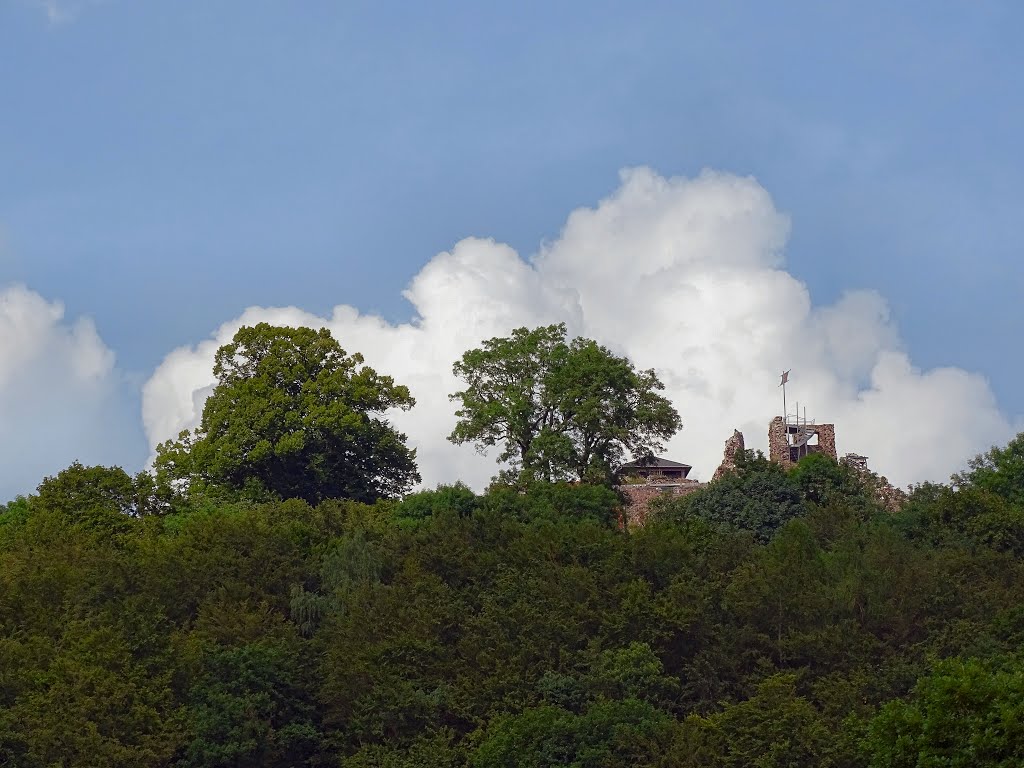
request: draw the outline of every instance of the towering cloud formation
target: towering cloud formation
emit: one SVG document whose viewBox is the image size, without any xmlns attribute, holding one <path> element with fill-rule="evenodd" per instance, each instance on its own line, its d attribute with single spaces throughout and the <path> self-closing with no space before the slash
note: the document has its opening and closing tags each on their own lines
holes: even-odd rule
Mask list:
<svg viewBox="0 0 1024 768">
<path fill-rule="evenodd" d="M 0 502 L 30 490 L 48 474 L 54 474 L 78 458 L 85 462 L 115 464 L 134 463 L 144 440 L 130 406 L 137 400 L 114 367 L 114 354 L 103 344 L 90 320 L 82 318 L 70 324 L 64 321 L 64 308 L 58 303 L 52 303 L 22 286 L 10 286 L 0 291 L 0 423 L 4 432 L 0 447 Z"/>
<path fill-rule="evenodd" d="M 450 366 L 468 347 L 517 327 L 565 321 L 571 333 L 592 337 L 645 368 L 656 368 L 686 425 L 665 454 L 694 465 L 696 475 L 709 479 L 720 457 L 723 440 L 737 427 L 746 433 L 748 447 L 766 449 L 766 423 L 782 409 L 777 377 L 782 369 L 791 367 L 790 406 L 798 399 L 812 417 L 836 423 L 839 449 L 870 455 L 872 466 L 900 484 L 928 479 L 944 480 L 972 455 L 1011 436 L 1014 430 L 1000 411 L 984 378 L 955 368 L 917 371 L 903 350 L 883 297 L 872 291 L 849 292 L 833 305 L 814 307 L 805 285 L 782 269 L 789 223 L 756 180 L 708 171 L 693 179 L 662 177 L 646 168 L 623 171 L 620 188 L 595 207 L 573 211 L 559 237 L 526 261 L 507 245 L 469 237 L 430 260 L 404 293 L 417 312 L 413 322 L 394 326 L 343 304 L 324 319 L 293 308 L 253 308 L 219 328 L 208 341 L 171 352 L 144 387 L 143 416 L 151 446 L 197 424 L 212 383 L 213 352 L 242 325 L 260 322 L 329 327 L 347 350 L 363 352 L 369 364 L 407 384 L 419 401 L 416 409 L 393 417 L 417 448 L 425 484 L 464 479 L 480 488 L 496 470 L 492 460 L 444 441 L 455 420 L 448 394 L 459 388 Z"/>
</svg>

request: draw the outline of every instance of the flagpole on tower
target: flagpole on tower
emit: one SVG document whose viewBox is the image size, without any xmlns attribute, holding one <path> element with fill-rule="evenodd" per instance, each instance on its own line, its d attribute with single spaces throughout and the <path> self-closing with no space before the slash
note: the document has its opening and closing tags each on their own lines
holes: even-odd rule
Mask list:
<svg viewBox="0 0 1024 768">
<path fill-rule="evenodd" d="M 786 401 L 786 391 L 785 386 L 789 377 L 790 369 L 782 372 L 780 386 L 782 387 L 783 401 L 783 411 L 784 423 L 788 423 L 788 415 Z"/>
</svg>

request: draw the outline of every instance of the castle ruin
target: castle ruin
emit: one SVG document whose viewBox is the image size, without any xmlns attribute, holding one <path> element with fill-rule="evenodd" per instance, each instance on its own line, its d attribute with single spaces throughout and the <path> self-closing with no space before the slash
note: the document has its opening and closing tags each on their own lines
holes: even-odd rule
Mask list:
<svg viewBox="0 0 1024 768">
<path fill-rule="evenodd" d="M 626 498 L 624 525 L 642 525 L 648 516 L 650 503 L 657 498 L 687 495 L 707 485 L 688 478 L 689 465 L 651 456 L 648 460 L 625 465 L 620 474 L 623 479 L 618 489 Z M 804 418 L 775 416 L 768 425 L 769 458 L 788 470 L 809 454 L 822 454 L 838 462 L 834 424 L 817 424 Z M 867 466 L 867 457 L 850 453 L 843 457 L 842 462 L 864 476 L 869 488 L 883 506 L 891 511 L 898 509 L 906 497 L 904 493 L 870 471 Z M 736 429 L 725 442 L 723 460 L 712 477 L 713 481 L 737 469 L 737 458 L 745 449 L 744 434 Z"/>
<path fill-rule="evenodd" d="M 834 461 L 838 461 L 836 449 L 834 424 L 816 424 L 797 418 L 794 422 L 777 415 L 770 423 L 768 431 L 769 447 L 769 458 L 788 469 L 810 454 L 819 453 L 826 455 Z"/>
</svg>

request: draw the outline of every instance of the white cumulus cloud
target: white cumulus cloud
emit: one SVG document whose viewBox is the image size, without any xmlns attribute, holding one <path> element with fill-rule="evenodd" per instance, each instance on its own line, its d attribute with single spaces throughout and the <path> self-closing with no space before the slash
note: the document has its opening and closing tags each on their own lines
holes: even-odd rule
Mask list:
<svg viewBox="0 0 1024 768">
<path fill-rule="evenodd" d="M 66 322 L 63 307 L 18 284 L 0 289 L 0 425 L 5 439 L 0 444 L 0 461 L 4 470 L 0 478 L 0 502 L 30 491 L 47 475 L 54 474 L 77 459 L 88 464 L 127 464 L 135 461 L 144 439 L 131 409 L 135 401 L 129 385 L 115 367 L 114 353 L 102 342 L 90 318 Z"/>
<path fill-rule="evenodd" d="M 419 402 L 415 409 L 392 417 L 417 449 L 425 485 L 463 480 L 479 488 L 497 471 L 493 460 L 445 441 L 456 419 L 448 394 L 460 388 L 450 366 L 467 348 L 517 327 L 565 321 L 572 333 L 594 338 L 643 367 L 656 369 L 685 424 L 664 455 L 693 464 L 695 477 L 709 478 L 720 460 L 723 443 L 735 427 L 744 431 L 749 447 L 767 449 L 766 425 L 781 409 L 780 370 L 793 368 L 788 394 L 791 411 L 798 400 L 810 418 L 835 423 L 840 453 L 852 451 L 870 456 L 871 466 L 900 485 L 928 479 L 944 481 L 973 454 L 1009 439 L 1014 431 L 982 376 L 955 368 L 915 369 L 891 320 L 885 299 L 874 291 L 849 292 L 832 305 L 815 306 L 804 283 L 785 271 L 783 254 L 790 223 L 755 179 L 707 171 L 694 178 L 666 178 L 645 167 L 623 171 L 619 187 L 595 207 L 572 211 L 560 235 L 526 260 L 504 243 L 469 237 L 427 262 L 404 293 L 416 312 L 412 322 L 394 325 L 343 304 L 325 318 L 294 308 L 253 308 L 218 328 L 208 340 L 169 353 L 143 389 L 143 420 L 151 446 L 199 423 L 203 402 L 213 387 L 212 364 L 215 351 L 242 325 L 260 322 L 329 327 L 346 350 L 362 352 L 370 365 L 408 385 Z"/>
</svg>

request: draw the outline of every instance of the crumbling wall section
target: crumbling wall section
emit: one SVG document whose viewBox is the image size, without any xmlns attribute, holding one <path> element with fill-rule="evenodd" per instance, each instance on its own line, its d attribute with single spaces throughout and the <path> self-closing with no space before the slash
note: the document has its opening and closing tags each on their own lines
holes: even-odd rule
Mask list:
<svg viewBox="0 0 1024 768">
<path fill-rule="evenodd" d="M 880 505 L 886 510 L 893 513 L 899 511 L 908 500 L 907 493 L 891 484 L 886 477 L 879 475 L 868 468 L 867 457 L 856 454 L 846 454 L 841 460 L 842 464 L 852 469 L 862 477 L 866 487 Z"/>
<path fill-rule="evenodd" d="M 787 468 L 791 466 L 789 443 L 787 437 L 785 423 L 783 417 L 777 416 L 770 422 L 768 430 L 769 450 L 769 456 L 770 460 L 778 463 Z"/>
<path fill-rule="evenodd" d="M 734 429 L 733 435 L 726 440 L 722 462 L 716 470 L 712 479 L 717 480 L 727 473 L 735 470 L 737 457 L 740 454 L 745 450 L 744 435 L 738 430 Z"/>
<path fill-rule="evenodd" d="M 834 461 L 838 461 L 836 447 L 835 428 L 834 424 L 819 424 L 815 426 L 818 436 L 818 443 L 817 450 L 812 452 L 822 453 L 830 458 Z"/>
<path fill-rule="evenodd" d="M 617 487 L 626 499 L 623 515 L 625 525 L 631 527 L 644 525 L 649 515 L 651 502 L 659 498 L 684 496 L 701 488 L 705 484 L 692 480 L 670 485 L 644 484 L 622 485 Z"/>
<path fill-rule="evenodd" d="M 892 513 L 898 512 L 908 500 L 908 494 L 901 489 L 892 485 L 886 477 L 872 473 L 872 477 L 868 484 L 872 491 L 877 502 L 886 510 Z"/>
</svg>

